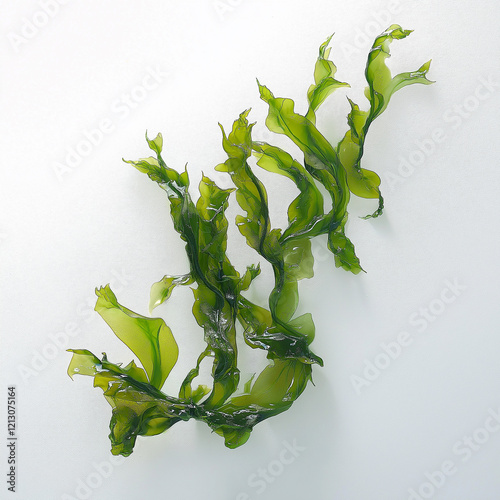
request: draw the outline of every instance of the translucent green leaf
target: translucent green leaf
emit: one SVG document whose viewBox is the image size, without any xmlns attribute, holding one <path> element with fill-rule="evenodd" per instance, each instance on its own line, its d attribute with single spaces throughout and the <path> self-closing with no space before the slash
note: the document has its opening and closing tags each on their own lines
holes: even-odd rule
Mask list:
<svg viewBox="0 0 500 500">
<path fill-rule="evenodd" d="M 101 363 L 101 360 L 95 356 L 88 350 L 78 350 L 70 349 L 69 352 L 74 352 L 68 368 L 67 373 L 73 380 L 73 376 L 77 374 L 89 376 L 95 376 L 99 371 Z"/>
<path fill-rule="evenodd" d="M 228 205 L 228 198 L 233 189 L 221 189 L 212 181 L 204 175 L 199 185 L 200 197 L 196 205 L 196 209 L 200 217 L 199 234 L 199 249 L 201 253 L 208 254 L 215 263 L 219 264 L 225 260 L 225 254 L 227 246 L 227 233 L 228 223 L 225 215 L 225 211 Z"/>
<path fill-rule="evenodd" d="M 237 288 L 238 293 L 241 293 L 241 291 L 247 291 L 253 281 L 261 272 L 260 265 L 256 266 L 252 265 L 247 267 L 247 269 L 240 281 Z"/>
<path fill-rule="evenodd" d="M 179 173 L 173 169 L 165 166 L 160 156 L 158 159 L 153 157 L 148 157 L 137 161 L 123 160 L 127 163 L 131 164 L 138 170 L 143 173 L 146 173 L 150 179 L 157 183 L 169 192 L 175 193 L 181 191 L 185 192 L 185 188 L 189 185 L 189 181 L 187 172 Z"/>
<path fill-rule="evenodd" d="M 306 313 L 294 319 L 290 322 L 296 330 L 302 333 L 307 339 L 308 345 L 314 340 L 315 334 L 315 325 L 311 313 Z"/>
<path fill-rule="evenodd" d="M 276 359 L 259 374 L 251 388 L 249 394 L 233 397 L 225 406 L 220 408 L 221 412 L 236 413 L 245 408 L 250 414 L 259 408 L 260 418 L 266 418 L 286 410 L 301 394 L 311 379 L 311 365 L 303 363 L 297 360 L 282 360 Z"/>
<path fill-rule="evenodd" d="M 285 268 L 288 279 L 292 279 L 296 281 L 306 278 L 312 278 L 314 275 L 314 258 L 312 254 L 310 239 L 303 238 L 305 239 L 295 240 L 286 246 L 285 252 Z"/>
<path fill-rule="evenodd" d="M 275 360 L 272 365 L 268 366 L 259 376 L 252 387 L 250 397 L 254 403 L 263 406 L 273 405 L 285 401 L 291 401 L 295 400 L 305 387 L 306 383 L 310 380 L 311 366 L 295 360 L 289 361 Z"/>
<path fill-rule="evenodd" d="M 408 85 L 416 83 L 428 84 L 432 83 L 426 76 L 430 66 L 430 61 L 423 64 L 417 71 L 401 73 L 393 77 L 385 61 L 390 55 L 389 45 L 392 41 L 404 38 L 410 34 L 412 30 L 404 30 L 398 25 L 394 24 L 378 37 L 376 38 L 368 57 L 365 73 L 368 84 L 365 90 L 365 94 L 370 103 L 370 111 L 361 111 L 357 105 L 350 100 L 351 110 L 348 116 L 349 129 L 337 147 L 338 155 L 347 173 L 349 188 L 355 195 L 365 198 L 379 198 L 379 205 L 376 211 L 368 217 L 377 217 L 383 212 L 384 201 L 379 188 L 380 184 L 380 177 L 372 171 L 361 168 L 360 164 L 364 148 L 365 137 L 371 124 L 386 108 L 392 95 L 398 90 Z"/>
<path fill-rule="evenodd" d="M 338 172 L 339 164 L 335 150 L 310 120 L 294 111 L 294 100 L 285 98 L 275 98 L 273 94 L 267 88 L 259 83 L 259 88 L 261 97 L 269 106 L 269 111 L 266 120 L 267 127 L 273 132 L 286 135 L 301 149 L 305 156 L 306 162 L 312 169 L 317 170 L 326 169 L 335 176 Z"/>
<path fill-rule="evenodd" d="M 318 108 L 331 93 L 338 88 L 345 87 L 349 87 L 348 83 L 337 81 L 334 77 L 337 69 L 333 62 L 328 59 L 330 52 L 330 48 L 327 48 L 333 35 L 332 35 L 319 47 L 319 55 L 315 65 L 314 76 L 315 84 L 311 85 L 307 93 L 309 108 L 305 117 L 313 123 L 316 122 L 315 112 Z"/>
<path fill-rule="evenodd" d="M 249 110 L 240 114 L 239 119 L 234 121 L 231 133 L 227 137 L 222 126 L 220 126 L 223 136 L 223 147 L 229 157 L 226 162 L 217 166 L 216 170 L 228 172 L 236 188 L 236 199 L 241 208 L 246 212 L 245 216 L 237 216 L 236 223 L 241 233 L 246 239 L 249 246 L 261 253 L 264 249 L 265 241 L 271 231 L 267 201 L 267 194 L 263 185 L 255 176 L 247 163 L 252 151 L 251 129 L 253 125 L 248 123 L 247 117 Z"/>
<path fill-rule="evenodd" d="M 161 133 L 159 133 L 156 137 L 155 139 L 151 140 L 147 137 L 147 133 L 146 135 L 146 139 L 150 148 L 158 155 L 160 155 L 162 151 L 163 145 L 163 138 Z"/>
<path fill-rule="evenodd" d="M 292 180 L 300 191 L 299 195 L 293 200 L 288 209 L 288 219 L 289 225 L 284 232 L 281 239 L 284 243 L 288 238 L 306 237 L 310 235 L 322 220 L 324 213 L 323 204 L 323 198 L 310 173 L 299 163 L 292 158 L 290 154 L 279 148 L 265 143 L 253 143 L 253 148 L 258 159 L 257 164 L 265 170 L 285 176 Z"/>
<path fill-rule="evenodd" d="M 263 420 L 288 410 L 303 391 L 311 379 L 311 365 L 302 363 L 297 360 L 275 360 L 262 371 L 258 376 L 247 394 L 233 397 L 218 409 L 220 418 L 214 418 L 207 422 L 215 432 L 224 437 L 226 447 L 235 448 L 245 443 L 248 439 L 251 431 L 255 424 Z"/>
<path fill-rule="evenodd" d="M 392 78 L 391 73 L 385 62 L 390 55 L 390 45 L 393 40 L 403 39 L 411 33 L 411 30 L 403 30 L 398 24 L 393 24 L 386 31 L 376 38 L 369 54 L 365 73 L 368 84 L 366 92 L 371 104 L 371 121 L 378 116 L 385 110 L 393 93 L 406 86 L 414 83 L 429 84 L 434 83 L 426 78 L 427 73 L 430 67 L 430 61 L 426 62 L 416 71 L 401 73 Z"/>
<path fill-rule="evenodd" d="M 105 381 L 105 376 L 106 370 L 111 370 L 115 372 L 132 378 L 136 381 L 142 383 L 148 383 L 148 378 L 144 370 L 136 365 L 133 359 L 126 367 L 122 368 L 120 364 L 115 364 L 108 362 L 106 355 L 104 352 L 102 360 L 98 358 L 88 350 L 74 349 L 68 349 L 68 352 L 72 352 L 73 354 L 68 370 L 68 374 L 72 379 L 75 374 L 95 377 L 95 386 L 106 390 L 109 385 Z"/>
<path fill-rule="evenodd" d="M 336 267 L 340 267 L 355 274 L 357 274 L 363 270 L 359 260 L 355 253 L 354 245 L 345 234 L 344 229 L 344 224 L 341 224 L 335 231 L 331 231 L 328 236 L 328 247 L 332 252 L 334 254 Z"/>
<path fill-rule="evenodd" d="M 365 198 L 382 198 L 380 192 L 379 187 L 381 182 L 379 176 L 373 172 L 359 167 L 360 157 L 363 148 L 365 132 L 364 128 L 370 113 L 365 111 L 361 111 L 355 103 L 350 100 L 351 110 L 348 116 L 348 123 L 350 128 L 346 133 L 339 145 L 338 151 L 339 157 L 343 165 L 346 169 L 349 188 L 356 195 Z M 379 212 L 383 207 L 383 200 Z"/>
<path fill-rule="evenodd" d="M 163 320 L 159 318 L 150 318 L 142 316 L 120 305 L 108 285 L 95 291 L 98 297 L 95 309 L 112 329 L 119 339 L 123 342 L 136 354 L 143 366 L 148 376 L 150 384 L 160 389 L 177 360 L 178 356 L 178 347 L 170 330 Z"/>
<path fill-rule="evenodd" d="M 306 364 L 317 363 L 322 367 L 323 361 L 309 350 L 308 345 L 309 343 L 308 332 L 304 332 L 301 328 L 294 330 L 294 319 L 290 323 L 290 329 L 288 330 L 281 325 L 276 325 L 273 321 L 272 315 L 270 311 L 249 301 L 248 299 L 241 297 L 239 301 L 238 314 L 238 318 L 244 328 L 244 337 L 245 341 L 250 347 L 255 348 L 265 349 L 269 351 L 268 357 L 275 359 L 296 359 Z"/>
<path fill-rule="evenodd" d="M 175 287 L 181 285 L 191 285 L 194 281 L 190 273 L 185 275 L 169 276 L 164 276 L 160 281 L 153 284 L 151 288 L 150 295 L 149 311 L 152 312 L 154 308 L 155 308 L 167 300 L 171 295 Z"/>
</svg>

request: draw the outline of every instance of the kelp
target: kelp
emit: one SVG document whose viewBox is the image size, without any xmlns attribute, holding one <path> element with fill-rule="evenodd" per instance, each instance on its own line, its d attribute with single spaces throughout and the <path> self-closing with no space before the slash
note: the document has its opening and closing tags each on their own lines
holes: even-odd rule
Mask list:
<svg viewBox="0 0 500 500">
<path fill-rule="evenodd" d="M 187 274 L 165 276 L 152 285 L 149 303 L 150 314 L 173 294 L 178 286 L 191 286 L 194 295 L 193 314 L 203 333 L 206 347 L 184 379 L 176 397 L 162 393 L 162 387 L 178 359 L 178 347 L 172 332 L 162 318 L 143 316 L 122 306 L 108 285 L 95 291 L 98 297 L 95 309 L 118 337 L 137 357 L 142 367 L 132 361 L 125 367 L 109 362 L 105 353 L 101 359 L 85 349 L 70 349 L 73 354 L 67 373 L 91 376 L 112 407 L 111 432 L 112 453 L 127 456 L 132 453 L 137 437 L 159 434 L 178 422 L 193 418 L 204 422 L 225 440 L 226 447 L 235 448 L 245 443 L 255 425 L 290 408 L 312 379 L 313 364 L 323 365 L 322 359 L 310 349 L 316 329 L 311 313 L 296 315 L 299 299 L 299 280 L 314 277 L 311 239 L 324 234 L 336 265 L 357 275 L 362 269 L 352 243 L 346 235 L 347 211 L 350 195 L 378 199 L 378 207 L 371 217 L 382 214 L 383 204 L 378 174 L 360 167 L 366 136 L 371 124 L 386 108 L 393 93 L 412 83 L 432 83 L 427 78 L 429 61 L 415 71 L 392 76 L 384 61 L 389 57 L 389 43 L 411 34 L 396 24 L 376 38 L 368 57 L 366 68 L 368 111 L 363 111 L 351 100 L 345 136 L 334 146 L 316 127 L 316 114 L 321 104 L 336 90 L 350 86 L 334 78 L 338 68 L 329 60 L 331 36 L 321 45 L 314 70 L 314 82 L 307 91 L 308 109 L 304 115 L 296 112 L 294 100 L 276 97 L 267 87 L 258 83 L 260 96 L 268 105 L 266 124 L 270 131 L 287 136 L 303 153 L 302 164 L 280 147 L 251 139 L 254 125 L 248 121 L 249 110 L 241 112 L 228 135 L 221 125 L 222 145 L 228 159 L 214 168 L 230 177 L 235 188 L 222 189 L 204 174 L 199 185 L 199 199 L 194 203 L 189 192 L 189 176 L 187 170 L 180 172 L 168 166 L 162 157 L 163 139 L 161 134 L 146 141 L 155 156 L 128 162 L 167 192 L 174 228 L 184 242 L 190 268 Z M 273 270 L 274 284 L 266 307 L 252 303 L 246 294 L 261 272 L 260 264 L 250 264 L 242 274 L 235 269 L 227 254 L 228 221 L 225 213 L 232 195 L 242 210 L 235 222 L 246 243 Z M 287 208 L 288 224 L 284 229 L 271 227 L 267 190 L 251 167 L 252 160 L 259 168 L 288 178 L 299 192 Z M 238 364 L 238 331 L 244 341 L 241 345 L 266 352 L 268 364 L 260 373 L 245 381 L 241 380 Z M 211 359 L 213 386 L 193 385 L 204 359 Z M 325 212 L 322 189 L 330 197 L 331 207 Z"/>
</svg>

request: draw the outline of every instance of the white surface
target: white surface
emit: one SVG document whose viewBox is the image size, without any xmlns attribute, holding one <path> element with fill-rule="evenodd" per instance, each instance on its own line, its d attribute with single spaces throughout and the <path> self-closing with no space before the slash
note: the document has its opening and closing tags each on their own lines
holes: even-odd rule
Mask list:
<svg viewBox="0 0 500 500">
<path fill-rule="evenodd" d="M 4 0 L 0 25 L 1 92 L 0 143 L 2 155 L 0 175 L 1 347 L 2 407 L 6 408 L 6 386 L 18 386 L 18 500 L 173 498 L 240 499 L 398 500 L 411 498 L 410 489 L 421 492 L 421 498 L 464 500 L 497 500 L 500 496 L 500 427 L 488 416 L 500 410 L 500 332 L 498 326 L 500 236 L 498 227 L 500 61 L 497 2 L 415 1 L 236 1 L 69 1 L 46 19 L 40 2 Z M 433 86 L 411 86 L 396 94 L 385 114 L 374 123 L 367 140 L 364 166 L 380 172 L 386 201 L 385 216 L 368 222 L 355 217 L 373 210 L 373 203 L 353 199 L 348 230 L 367 275 L 353 276 L 335 268 L 318 243 L 316 278 L 301 283 L 301 309 L 313 312 L 317 328 L 314 350 L 326 360 L 324 369 L 315 369 L 315 381 L 289 411 L 256 427 L 247 445 L 231 451 L 201 423 L 178 424 L 161 436 L 138 440 L 133 456 L 98 473 L 93 465 L 110 460 L 108 437 L 109 407 L 89 378 L 68 379 L 65 329 L 75 334 L 67 346 L 107 352 L 111 360 L 128 362 L 131 355 L 93 311 L 94 287 L 111 282 L 122 304 L 145 314 L 150 285 L 165 274 L 187 271 L 182 245 L 172 227 L 163 191 L 120 159 L 149 155 L 143 132 L 163 132 L 167 163 L 178 169 L 188 162 L 193 181 L 224 160 L 217 121 L 228 129 L 239 112 L 251 106 L 257 138 L 278 142 L 264 129 L 266 105 L 258 99 L 256 76 L 277 95 L 294 98 L 303 111 L 318 47 L 333 31 L 332 54 L 340 78 L 354 87 L 334 93 L 318 115 L 319 126 L 329 138 L 338 140 L 345 127 L 346 94 L 362 103 L 363 71 L 370 40 L 393 22 L 415 31 L 407 40 L 393 43 L 390 63 L 395 72 L 412 70 L 431 57 Z M 203 344 L 189 312 L 189 293 L 160 309 L 181 345 L 181 358 L 166 386 L 174 391 Z M 104 120 L 110 130 L 79 164 L 58 178 L 53 167 Z M 369 363 L 386 361 L 381 345 L 391 343 L 404 331 L 409 343 L 373 380 L 356 391 L 352 377 L 363 377 Z M 269 191 L 276 226 L 284 221 L 283 207 L 296 194 L 289 183 L 275 178 Z M 248 262 L 243 240 L 234 232 L 231 253 L 239 267 Z M 423 159 L 417 142 L 442 139 Z M 452 473 L 433 476 L 439 488 L 423 484 L 446 462 Z M 157 72 L 146 93 L 136 89 L 150 71 Z M 408 159 L 423 161 L 411 171 L 397 168 Z M 433 321 L 422 320 L 423 307 L 439 311 Z M 132 92 L 140 101 L 131 107 L 120 100 Z M 284 441 L 301 449 L 294 455 L 285 452 Z M 8 471 L 5 451 L 0 458 L 2 477 Z M 446 291 L 448 280 L 461 286 L 455 294 Z M 25 23 L 35 21 L 44 26 L 29 30 Z M 0 498 L 10 498 L 2 481 Z M 0 416 L 4 437 L 6 413 Z M 258 477 L 266 469 L 270 482 Z M 471 111 L 461 117 L 457 106 Z M 52 348 L 57 337 L 62 347 Z"/>
</svg>

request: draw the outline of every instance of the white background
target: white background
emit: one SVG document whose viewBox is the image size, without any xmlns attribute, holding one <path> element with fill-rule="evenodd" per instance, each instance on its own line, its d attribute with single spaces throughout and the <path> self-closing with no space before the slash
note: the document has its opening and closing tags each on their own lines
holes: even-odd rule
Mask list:
<svg viewBox="0 0 500 500">
<path fill-rule="evenodd" d="M 55 3 L 43 2 L 3 0 L 0 19 L 0 140 L 1 378 L 5 409 L 8 385 L 16 385 L 18 396 L 18 493 L 7 493 L 5 443 L 0 458 L 0 497 L 22 500 L 171 498 L 236 499 L 403 500 L 410 498 L 497 500 L 500 496 L 500 425 L 490 416 L 500 411 L 499 251 L 499 190 L 500 12 L 497 1 L 292 1 L 236 0 L 175 2 L 117 0 Z M 338 68 L 337 77 L 353 86 L 335 92 L 318 114 L 318 126 L 333 143 L 345 133 L 348 95 L 365 108 L 363 70 L 372 38 L 394 22 L 414 31 L 406 40 L 392 43 L 392 71 L 413 71 L 430 58 L 432 86 L 411 86 L 400 91 L 369 132 L 363 165 L 380 173 L 387 207 L 382 218 L 366 221 L 358 217 L 374 210 L 374 202 L 352 200 L 348 231 L 367 274 L 354 276 L 336 268 L 320 242 L 315 243 L 316 277 L 301 283 L 301 310 L 313 312 L 317 329 L 313 350 L 325 359 L 325 367 L 314 369 L 314 382 L 288 412 L 258 425 L 246 445 L 236 450 L 225 449 L 222 439 L 199 422 L 179 423 L 162 436 L 138 439 L 134 453 L 111 468 L 108 435 L 110 408 L 89 377 L 70 380 L 65 373 L 70 357 L 66 347 L 106 351 L 112 361 L 129 362 L 131 355 L 93 310 L 94 288 L 110 282 L 122 304 L 146 315 L 150 284 L 164 276 L 188 271 L 183 247 L 172 227 L 164 191 L 123 161 L 150 155 L 143 134 L 163 132 L 167 164 L 180 170 L 187 161 L 194 188 L 202 170 L 226 187 L 230 182 L 212 168 L 224 159 L 218 121 L 228 130 L 239 113 L 251 106 L 256 138 L 284 145 L 300 159 L 294 147 L 265 131 L 266 106 L 258 97 L 256 77 L 277 95 L 293 98 L 302 113 L 319 45 L 334 31 L 331 56 Z M 182 351 L 165 389 L 173 394 L 203 347 L 202 333 L 192 320 L 190 291 L 186 288 L 157 310 L 172 328 Z M 283 227 L 286 205 L 297 193 L 287 179 L 261 174 L 268 187 L 274 226 Z M 237 231 L 231 230 L 230 256 L 239 268 L 256 260 Z M 97 142 L 65 171 L 69 152 L 82 145 L 87 133 Z M 264 267 L 258 291 L 269 292 L 269 269 Z M 398 350 L 393 344 L 404 331 L 409 343 Z M 385 355 L 383 346 L 393 346 L 394 360 Z M 6 409 L 0 435 L 6 444 Z M 285 453 L 286 443 L 297 448 L 296 456 Z M 92 132 L 104 122 L 106 133 Z M 448 474 L 436 473 L 445 464 Z"/>
</svg>

